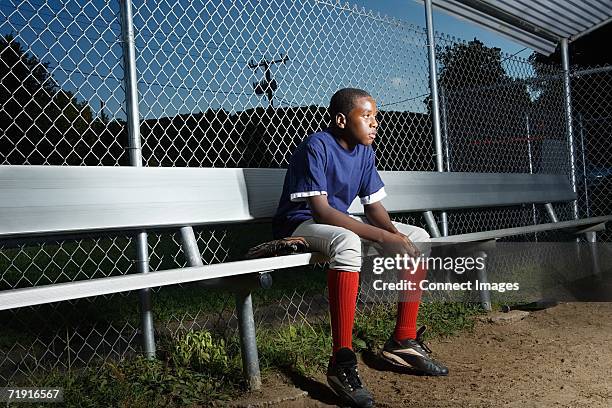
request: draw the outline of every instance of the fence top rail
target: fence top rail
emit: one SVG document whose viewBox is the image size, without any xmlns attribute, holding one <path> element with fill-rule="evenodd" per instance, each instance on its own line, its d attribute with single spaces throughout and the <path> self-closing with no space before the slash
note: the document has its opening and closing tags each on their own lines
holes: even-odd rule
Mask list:
<svg viewBox="0 0 612 408">
<path fill-rule="evenodd" d="M 220 168 L 99 167 L 68 166 L 0 166 L 0 238 L 5 238 L 74 233 L 90 231 L 124 230 L 238 222 L 272 217 L 278 202 L 285 173 L 284 169 Z M 576 198 L 566 177 L 561 175 L 506 174 L 496 173 L 455 173 L 384 171 L 380 172 L 389 196 L 382 202 L 390 212 L 403 212 L 512 205 L 566 201 Z M 348 211 L 359 214 L 363 209 L 357 198 Z"/>
</svg>

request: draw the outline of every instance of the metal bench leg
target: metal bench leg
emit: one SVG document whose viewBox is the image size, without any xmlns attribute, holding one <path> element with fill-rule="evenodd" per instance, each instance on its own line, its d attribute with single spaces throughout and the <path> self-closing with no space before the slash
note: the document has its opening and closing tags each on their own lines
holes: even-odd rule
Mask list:
<svg viewBox="0 0 612 408">
<path fill-rule="evenodd" d="M 475 255 L 484 259 L 484 267 L 477 270 L 477 278 L 480 284 L 488 283 L 486 268 L 486 260 L 487 256 L 486 252 L 480 252 Z M 479 289 L 480 301 L 483 308 L 487 311 L 491 311 L 492 309 L 490 294 L 489 290 L 485 289 Z"/>
<path fill-rule="evenodd" d="M 590 232 L 585 232 L 585 236 L 589 244 L 592 259 L 591 262 L 592 262 L 593 274 L 597 276 L 601 276 L 601 268 L 600 268 L 597 244 L 596 233 L 595 231 L 588 231 Z"/>
<path fill-rule="evenodd" d="M 422 213 L 425 219 L 427 226 L 428 226 L 430 235 L 435 238 L 441 237 L 441 234 L 432 211 L 427 211 Z"/>
<path fill-rule="evenodd" d="M 241 349 L 243 368 L 243 372 L 251 390 L 257 390 L 261 388 L 261 378 L 256 341 L 252 302 L 252 298 L 249 290 L 239 289 L 235 294 Z M 183 247 L 188 262 L 190 266 L 202 266 L 203 264 L 195 236 L 192 227 L 188 226 L 180 228 Z M 259 275 L 259 279 L 269 279 L 269 275 Z M 222 283 L 220 279 L 213 282 L 208 282 L 209 284 Z M 231 280 L 227 282 L 231 285 Z M 260 282 L 264 286 L 266 285 Z"/>
<path fill-rule="evenodd" d="M 151 291 L 150 287 L 139 291 L 141 319 L 141 325 L 143 344 L 144 355 L 149 359 L 155 358 L 156 352 L 152 306 Z M 137 273 L 149 273 L 149 258 L 147 236 L 147 232 L 139 232 L 136 238 L 137 256 Z"/>
<path fill-rule="evenodd" d="M 555 223 L 560 221 L 559 220 L 557 216 L 553 206 L 552 203 L 546 203 L 545 206 L 545 208 L 548 214 L 551 221 L 551 222 Z"/>
<path fill-rule="evenodd" d="M 180 231 L 182 243 L 182 248 L 185 254 L 186 259 L 189 266 L 202 266 L 204 265 L 202 261 L 197 242 L 192 226 L 180 227 Z"/>
<path fill-rule="evenodd" d="M 447 212 L 441 212 L 441 216 L 442 232 L 442 236 L 448 236 L 449 232 L 448 231 L 448 216 Z"/>
<path fill-rule="evenodd" d="M 243 368 L 243 372 L 251 390 L 259 390 L 261 387 L 261 378 L 256 341 L 255 326 L 253 315 L 252 298 L 250 292 L 240 291 L 235 294 L 238 320 Z"/>
</svg>

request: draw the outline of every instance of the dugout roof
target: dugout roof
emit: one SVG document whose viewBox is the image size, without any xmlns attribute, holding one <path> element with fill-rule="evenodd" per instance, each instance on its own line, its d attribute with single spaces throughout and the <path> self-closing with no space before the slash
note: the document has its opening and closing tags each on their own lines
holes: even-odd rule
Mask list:
<svg viewBox="0 0 612 408">
<path fill-rule="evenodd" d="M 553 52 L 558 42 L 563 38 L 567 38 L 570 42 L 612 21 L 612 0 L 432 0 L 433 6 L 450 14 L 475 23 L 490 30 L 501 34 L 515 41 L 546 55 Z"/>
</svg>

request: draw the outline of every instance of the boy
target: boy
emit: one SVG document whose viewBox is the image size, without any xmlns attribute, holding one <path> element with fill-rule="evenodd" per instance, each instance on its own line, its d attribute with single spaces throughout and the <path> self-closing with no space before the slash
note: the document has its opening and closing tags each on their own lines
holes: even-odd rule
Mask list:
<svg viewBox="0 0 612 408">
<path fill-rule="evenodd" d="M 357 407 L 373 407 L 373 397 L 363 385 L 357 370 L 357 360 L 352 348 L 352 333 L 361 266 L 362 243 L 370 241 L 379 250 L 384 248 L 385 252 L 406 253 L 411 256 L 419 256 L 419 250 L 415 243 L 430 241 L 426 231 L 418 227 L 392 222 L 381 201 L 386 195 L 383 183 L 375 167 L 375 157 L 371 145 L 375 139 L 378 125 L 376 102 L 365 90 L 346 88 L 338 91 L 332 96 L 329 107 L 331 119 L 330 128 L 310 135 L 296 149 L 289 164 L 278 209 L 273 221 L 275 238 L 294 236 L 304 237 L 312 249 L 326 254 L 331 260 L 327 274 L 333 346 L 333 352 L 328 368 L 327 377 L 329 385 L 340 397 Z M 447 375 L 447 368 L 431 359 L 416 330 L 416 321 L 420 299 L 420 290 L 400 294 L 395 332 L 385 344 L 381 357 L 395 365 L 414 368 L 428 375 Z M 357 195 L 364 206 L 365 219 L 347 215 L 348 208 Z M 418 281 L 424 278 L 425 270 L 400 271 L 400 279 Z"/>
</svg>

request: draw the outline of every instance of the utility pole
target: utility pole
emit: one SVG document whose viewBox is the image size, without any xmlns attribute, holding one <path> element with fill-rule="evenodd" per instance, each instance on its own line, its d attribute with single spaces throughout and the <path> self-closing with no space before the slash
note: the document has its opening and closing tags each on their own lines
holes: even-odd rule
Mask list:
<svg viewBox="0 0 612 408">
<path fill-rule="evenodd" d="M 273 108 L 273 96 L 274 92 L 277 88 L 277 82 L 272 78 L 270 68 L 271 65 L 277 63 L 286 63 L 289 59 L 286 53 L 281 59 L 269 61 L 265 58 L 256 64 L 252 59 L 249 63 L 249 68 L 257 70 L 257 68 L 262 67 L 264 70 L 265 79 L 261 81 L 252 83 L 254 90 L 257 95 L 261 95 L 266 94 L 269 102 L 269 106 Z"/>
</svg>

